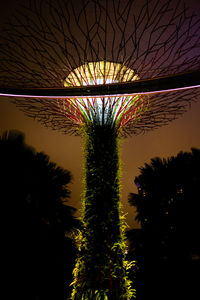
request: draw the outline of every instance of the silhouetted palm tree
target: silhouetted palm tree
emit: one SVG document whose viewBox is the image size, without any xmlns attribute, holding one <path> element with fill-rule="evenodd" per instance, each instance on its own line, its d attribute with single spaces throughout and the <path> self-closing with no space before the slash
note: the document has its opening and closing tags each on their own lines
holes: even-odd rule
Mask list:
<svg viewBox="0 0 200 300">
<path fill-rule="evenodd" d="M 68 291 L 67 287 L 71 280 L 71 276 L 76 250 L 71 239 L 65 235 L 70 232 L 79 225 L 78 220 L 74 217 L 75 209 L 66 204 L 70 196 L 68 185 L 71 180 L 71 176 L 70 172 L 58 166 L 54 163 L 50 162 L 49 157 L 43 153 L 37 153 L 32 147 L 25 145 L 24 136 L 21 132 L 15 131 L 4 132 L 0 138 L 0 170 L 1 174 L 0 189 L 0 194 L 3 219 L 5 254 L 8 261 L 7 267 L 9 271 L 10 287 L 16 286 L 16 294 L 21 299 L 58 299 L 65 299 Z"/>
<path fill-rule="evenodd" d="M 131 250 L 138 262 L 139 270 L 137 276 L 138 290 L 138 299 L 146 299 L 148 294 L 147 289 L 154 289 L 154 295 L 155 299 L 180 299 L 184 296 L 189 299 L 197 299 L 192 297 L 191 290 L 197 290 L 197 285 L 194 284 L 196 277 L 190 272 L 195 270 L 192 258 L 195 252 L 196 258 L 200 259 L 200 245 L 198 236 L 200 231 L 199 211 L 200 191 L 200 150 L 196 149 L 192 149 L 190 153 L 184 152 L 180 152 L 176 157 L 172 157 L 165 159 L 156 158 L 151 160 L 149 164 L 145 164 L 140 170 L 141 172 L 139 176 L 135 178 L 135 182 L 138 188 L 138 194 L 130 194 L 129 203 L 137 208 L 137 214 L 136 219 L 141 223 L 141 231 L 132 230 L 128 233 L 131 243 Z M 142 288 L 145 284 L 146 289 Z M 165 290 L 165 294 L 161 292 Z"/>
</svg>

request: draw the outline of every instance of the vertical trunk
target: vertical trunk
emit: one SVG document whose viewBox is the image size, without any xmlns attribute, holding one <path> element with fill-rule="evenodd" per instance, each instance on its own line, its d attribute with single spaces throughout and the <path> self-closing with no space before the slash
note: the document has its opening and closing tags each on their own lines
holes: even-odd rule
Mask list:
<svg viewBox="0 0 200 300">
<path fill-rule="evenodd" d="M 83 209 L 83 216 L 84 230 L 82 234 L 82 240 L 81 253 L 76 266 L 74 288 L 72 299 L 103 299 L 127 299 L 125 273 L 123 265 L 123 242 L 120 229 L 119 204 L 119 169 L 118 146 L 118 140 L 115 127 L 108 125 L 97 125 L 93 124 L 87 126 L 85 133 L 85 185 Z"/>
</svg>

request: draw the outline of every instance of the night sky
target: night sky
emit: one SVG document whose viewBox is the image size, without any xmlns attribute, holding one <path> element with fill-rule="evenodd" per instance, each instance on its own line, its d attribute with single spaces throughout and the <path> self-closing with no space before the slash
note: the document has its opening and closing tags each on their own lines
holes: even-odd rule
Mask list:
<svg viewBox="0 0 200 300">
<path fill-rule="evenodd" d="M 140 136 L 133 136 L 122 140 L 121 145 L 122 173 L 122 200 L 124 213 L 128 212 L 127 223 L 132 227 L 139 227 L 134 221 L 135 210 L 128 203 L 128 195 L 132 192 L 136 192 L 136 187 L 134 183 L 135 176 L 139 175 L 139 167 L 143 166 L 145 162 L 149 162 L 152 157 L 169 157 L 176 154 L 180 151 L 189 151 L 191 147 L 200 148 L 200 136 L 199 132 L 200 126 L 200 96 L 198 103 L 192 103 L 190 110 L 177 120 L 166 126 Z M 27 117 L 12 104 L 11 104 L 8 99 L 0 98 L 0 135 L 4 130 L 16 129 L 25 133 L 26 139 L 26 143 L 32 146 L 38 151 L 42 151 L 49 155 L 51 160 L 55 162 L 60 166 L 69 170 L 73 176 L 73 181 L 70 187 L 71 191 L 71 199 L 69 203 L 73 206 L 79 209 L 81 205 L 82 177 L 82 141 L 80 137 L 64 135 L 58 132 L 43 127 L 35 121 Z M 1 22 L 3 23 L 9 13 L 14 12 L 18 4 L 24 1 L 8 0 L 1 11 Z M 192 7 L 200 9 L 200 4 L 199 0 L 193 1 L 185 1 L 190 3 Z"/>
</svg>

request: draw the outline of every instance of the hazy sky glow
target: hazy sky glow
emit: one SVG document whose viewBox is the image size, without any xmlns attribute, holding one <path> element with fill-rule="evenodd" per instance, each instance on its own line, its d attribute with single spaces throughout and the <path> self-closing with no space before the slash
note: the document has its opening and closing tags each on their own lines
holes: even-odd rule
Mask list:
<svg viewBox="0 0 200 300">
<path fill-rule="evenodd" d="M 137 190 L 134 181 L 135 176 L 139 175 L 139 167 L 144 165 L 145 162 L 149 162 L 152 157 L 168 157 L 172 155 L 176 155 L 179 151 L 189 151 L 191 147 L 200 148 L 200 136 L 199 132 L 200 124 L 200 98 L 198 103 L 192 103 L 190 110 L 177 120 L 173 121 L 169 125 L 140 136 L 132 136 L 122 140 L 121 145 L 122 177 L 122 198 L 124 213 L 128 212 L 127 221 L 131 227 L 139 225 L 133 222 L 134 214 L 134 209 L 128 205 L 128 194 Z M 81 206 L 82 176 L 83 153 L 82 152 L 82 141 L 80 137 L 65 135 L 47 128 L 42 127 L 40 124 L 24 115 L 24 113 L 20 111 L 10 102 L 8 98 L 1 97 L 0 102 L 0 135 L 5 130 L 16 129 L 25 133 L 27 143 L 36 148 L 37 151 L 43 151 L 50 156 L 51 160 L 56 162 L 59 165 L 71 171 L 73 178 L 73 182 L 71 185 L 71 191 L 72 191 L 70 204 L 78 208 L 82 207 Z M 1 23 L 5 20 L 10 11 L 13 13 L 17 7 L 17 3 L 25 1 L 14 1 L 8 0 L 4 5 L 6 6 L 1 11 Z M 186 1 L 189 5 L 200 9 L 200 2 L 198 1 Z"/>
</svg>

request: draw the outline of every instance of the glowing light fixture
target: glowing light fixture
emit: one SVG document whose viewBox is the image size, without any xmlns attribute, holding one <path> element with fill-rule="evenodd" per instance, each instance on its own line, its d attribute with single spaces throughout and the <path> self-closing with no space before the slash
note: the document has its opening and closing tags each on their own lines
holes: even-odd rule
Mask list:
<svg viewBox="0 0 200 300">
<path fill-rule="evenodd" d="M 143 97 L 140 95 L 120 95 L 116 96 L 90 97 L 78 97 L 74 99 L 67 99 L 74 108 L 79 117 L 77 121 L 80 122 L 94 121 L 98 124 L 114 124 L 118 127 L 124 126 L 129 119 L 135 117 L 141 109 L 143 105 Z M 103 85 L 113 83 L 118 83 L 138 80 L 140 78 L 133 69 L 128 68 L 123 64 L 105 61 L 99 61 L 95 62 L 88 62 L 81 66 L 75 69 L 64 79 L 64 87 L 75 86 Z"/>
</svg>

